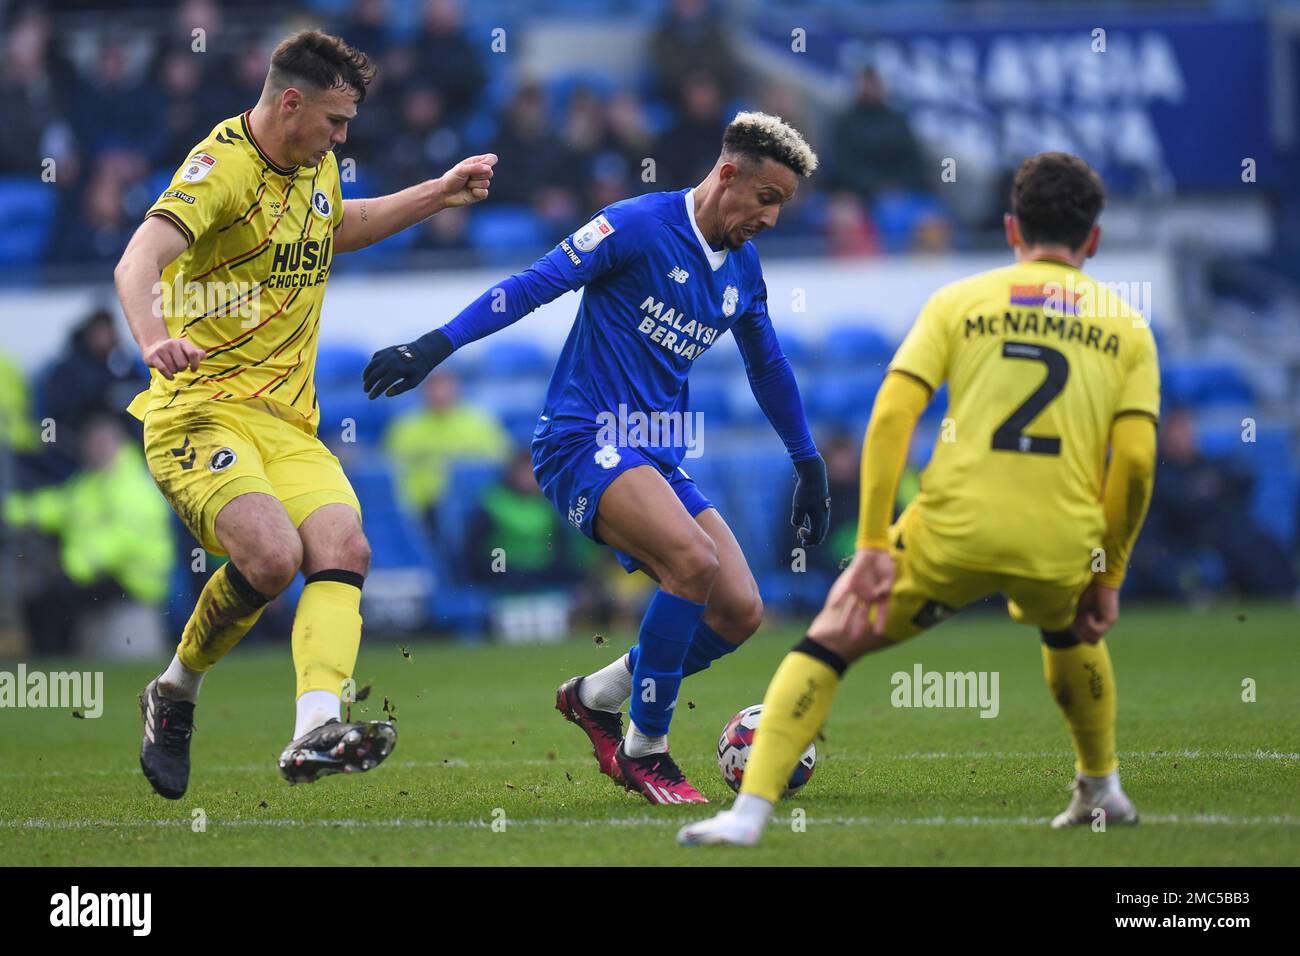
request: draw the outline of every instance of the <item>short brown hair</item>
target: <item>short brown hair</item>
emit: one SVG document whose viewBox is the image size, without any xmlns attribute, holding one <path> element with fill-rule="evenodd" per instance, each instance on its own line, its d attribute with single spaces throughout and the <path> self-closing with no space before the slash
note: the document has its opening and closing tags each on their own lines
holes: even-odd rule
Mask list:
<svg viewBox="0 0 1300 956">
<path fill-rule="evenodd" d="M 340 88 L 349 88 L 355 93 L 358 104 L 364 100 L 367 87 L 376 73 L 376 68 L 370 61 L 366 54 L 350 46 L 342 39 L 317 30 L 301 30 L 284 39 L 273 51 L 268 79 L 273 87 L 281 89 L 291 86 L 306 86 L 318 91 Z"/>
<path fill-rule="evenodd" d="M 1079 157 L 1064 152 L 1045 152 L 1027 158 L 1018 169 L 1011 190 L 1011 211 L 1018 221 L 1021 235 L 1026 244 L 1062 245 L 1075 250 L 1084 245 L 1104 206 L 1105 190 L 1099 175 Z"/>
</svg>

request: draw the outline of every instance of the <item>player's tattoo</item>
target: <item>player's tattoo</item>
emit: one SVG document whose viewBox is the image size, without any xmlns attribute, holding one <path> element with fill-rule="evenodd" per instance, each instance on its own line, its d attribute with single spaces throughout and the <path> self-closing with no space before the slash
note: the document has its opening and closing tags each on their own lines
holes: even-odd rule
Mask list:
<svg viewBox="0 0 1300 956">
<path fill-rule="evenodd" d="M 368 221 L 367 209 L 367 205 L 365 201 L 360 202 L 360 216 L 363 223 Z"/>
</svg>

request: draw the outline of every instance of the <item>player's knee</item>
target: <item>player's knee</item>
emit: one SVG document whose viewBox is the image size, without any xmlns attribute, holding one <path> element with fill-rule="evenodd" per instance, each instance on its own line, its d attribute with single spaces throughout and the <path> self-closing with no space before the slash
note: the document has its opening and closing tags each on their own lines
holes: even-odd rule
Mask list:
<svg viewBox="0 0 1300 956">
<path fill-rule="evenodd" d="M 756 589 L 748 597 L 734 605 L 729 617 L 735 630 L 734 636 L 743 641 L 757 632 L 762 622 L 764 611 L 764 605 Z"/>
<path fill-rule="evenodd" d="M 669 591 L 704 602 L 719 571 L 719 560 L 716 547 L 708 535 L 701 535 L 688 546 L 675 553 L 665 576 Z"/>
<path fill-rule="evenodd" d="M 300 542 L 295 538 L 279 542 L 267 543 L 248 558 L 241 561 L 239 567 L 244 576 L 257 591 L 269 598 L 281 593 L 291 584 L 302 563 L 303 554 Z"/>
<path fill-rule="evenodd" d="M 338 568 L 355 572 L 364 576 L 368 573 L 372 554 L 371 548 L 366 537 L 359 528 L 355 533 L 349 536 L 340 547 L 336 563 Z"/>
</svg>

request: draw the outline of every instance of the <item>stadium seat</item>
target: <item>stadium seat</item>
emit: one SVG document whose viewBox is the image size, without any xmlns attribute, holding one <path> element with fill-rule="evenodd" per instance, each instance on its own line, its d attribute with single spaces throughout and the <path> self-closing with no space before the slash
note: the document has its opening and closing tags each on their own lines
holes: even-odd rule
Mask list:
<svg viewBox="0 0 1300 956">
<path fill-rule="evenodd" d="M 452 467 L 447 489 L 437 507 L 438 546 L 445 558 L 449 570 L 455 578 L 466 553 L 470 521 L 484 490 L 501 475 L 501 465 L 483 462 L 461 462 Z"/>
<path fill-rule="evenodd" d="M 490 341 L 486 344 L 485 354 L 482 361 L 485 368 L 490 369 L 494 376 L 509 377 L 529 375 L 549 376 L 555 364 L 555 357 L 532 342 L 518 340 Z"/>
<path fill-rule="evenodd" d="M 0 266 L 20 266 L 43 262 L 57 212 L 59 193 L 56 186 L 26 178 L 0 178 Z"/>
<path fill-rule="evenodd" d="M 489 258 L 499 261 L 517 259 L 521 249 L 538 249 L 546 244 L 550 237 L 550 231 L 542 219 L 527 207 L 508 205 L 491 206 L 485 205 L 476 208 L 474 215 L 470 217 L 467 235 L 472 247 Z"/>
<path fill-rule="evenodd" d="M 867 365 L 886 367 L 896 351 L 896 343 L 879 330 L 857 320 L 833 325 L 820 345 L 821 359 L 823 363 L 858 366 Z"/>
<path fill-rule="evenodd" d="M 1257 399 L 1255 388 L 1237 367 L 1227 362 L 1219 361 L 1185 360 L 1167 363 L 1162 372 L 1162 390 L 1168 405 L 1186 405 L 1197 408 L 1236 404 L 1249 404 Z"/>
<path fill-rule="evenodd" d="M 358 345 L 334 342 L 328 343 L 322 342 L 318 349 L 315 370 L 315 380 L 317 387 L 323 391 L 335 386 L 342 387 L 350 386 L 360 394 L 362 374 L 372 355 L 370 350 Z"/>
<path fill-rule="evenodd" d="M 948 219 L 948 214 L 942 203 L 926 193 L 906 191 L 897 191 L 881 195 L 872 204 L 872 215 L 880 234 L 883 245 L 888 252 L 904 252 L 909 249 L 916 228 L 925 219 L 936 216 Z"/>
<path fill-rule="evenodd" d="M 374 446 L 381 442 L 384 431 L 399 409 L 392 399 L 382 398 L 372 401 L 361 391 L 359 376 L 354 383 L 337 385 L 327 390 L 322 389 L 319 394 L 320 425 L 319 434 L 327 445 L 334 446 L 348 419 L 354 422 L 356 443 L 363 446 Z"/>
</svg>

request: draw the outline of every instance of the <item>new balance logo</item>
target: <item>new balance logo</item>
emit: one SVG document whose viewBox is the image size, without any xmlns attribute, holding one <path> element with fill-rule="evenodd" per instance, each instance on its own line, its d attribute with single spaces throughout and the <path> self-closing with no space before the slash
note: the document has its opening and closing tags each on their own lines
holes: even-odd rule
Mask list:
<svg viewBox="0 0 1300 956">
<path fill-rule="evenodd" d="M 679 284 L 683 284 L 689 279 L 689 273 L 680 267 L 674 267 L 667 275 Z"/>
<path fill-rule="evenodd" d="M 179 463 L 183 470 L 189 470 L 193 467 L 196 457 L 196 450 L 191 445 L 190 439 L 187 435 L 183 444 L 178 448 L 170 449 L 171 454 L 180 461 Z M 188 457 L 185 455 L 188 450 Z"/>
</svg>

